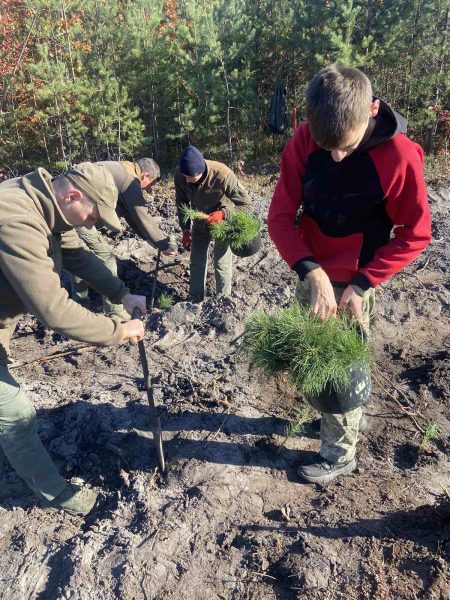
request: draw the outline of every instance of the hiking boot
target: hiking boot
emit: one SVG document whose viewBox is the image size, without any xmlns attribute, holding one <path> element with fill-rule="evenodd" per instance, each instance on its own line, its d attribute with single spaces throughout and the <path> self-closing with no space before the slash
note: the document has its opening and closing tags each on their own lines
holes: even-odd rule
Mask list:
<svg viewBox="0 0 450 600">
<path fill-rule="evenodd" d="M 319 455 L 315 461 L 305 465 L 300 466 L 297 471 L 298 475 L 305 481 L 315 483 L 323 483 L 331 480 L 338 476 L 350 473 L 355 470 L 357 464 L 355 458 L 350 461 L 342 463 L 337 463 L 329 461 Z"/>
<path fill-rule="evenodd" d="M 63 492 L 50 502 L 45 500 L 41 504 L 45 510 L 62 510 L 72 515 L 84 517 L 92 513 L 100 508 L 104 502 L 102 496 L 88 487 L 82 487 L 74 484 L 70 484 Z"/>
<path fill-rule="evenodd" d="M 308 423 L 307 428 L 307 433 L 315 437 L 320 437 L 321 419 L 322 418 L 318 418 Z M 361 417 L 359 424 L 358 433 L 362 433 L 368 429 L 368 423 L 367 419 L 364 414 Z"/>
</svg>

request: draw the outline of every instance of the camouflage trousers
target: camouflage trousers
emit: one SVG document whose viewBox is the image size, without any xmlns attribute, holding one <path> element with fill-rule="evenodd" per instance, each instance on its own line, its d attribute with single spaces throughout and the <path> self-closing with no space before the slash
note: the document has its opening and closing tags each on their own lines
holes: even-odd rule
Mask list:
<svg viewBox="0 0 450 600">
<path fill-rule="evenodd" d="M 360 420 L 363 413 L 361 406 L 342 414 L 321 413 L 321 426 L 320 435 L 321 441 L 320 456 L 332 462 L 347 462 L 353 459 L 355 455 Z M 374 308 L 375 296 L 374 290 L 370 289 L 363 295 L 363 317 L 362 328 L 366 336 L 369 337 L 370 318 Z M 296 299 L 304 306 L 309 306 L 311 302 L 311 293 L 309 281 L 298 281 L 296 291 Z M 339 303 L 345 288 L 333 286 L 337 303 Z"/>
<path fill-rule="evenodd" d="M 94 226 L 90 229 L 83 227 L 75 227 L 77 234 L 87 247 L 91 251 L 103 262 L 113 275 L 117 276 L 117 265 L 116 258 L 109 244 L 100 232 Z M 88 295 L 89 285 L 83 280 L 71 274 L 72 299 L 79 303 L 85 303 L 88 299 Z M 103 307 L 105 315 L 112 317 L 116 317 L 122 320 L 128 320 L 129 316 L 124 309 L 122 304 L 115 304 L 103 295 Z"/>
</svg>

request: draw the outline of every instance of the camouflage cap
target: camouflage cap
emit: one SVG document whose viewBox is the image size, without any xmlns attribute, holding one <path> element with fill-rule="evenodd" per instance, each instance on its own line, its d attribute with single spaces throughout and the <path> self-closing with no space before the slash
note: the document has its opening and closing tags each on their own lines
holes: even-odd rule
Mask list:
<svg viewBox="0 0 450 600">
<path fill-rule="evenodd" d="M 102 166 L 93 164 L 88 162 L 84 162 L 73 166 L 66 171 L 64 175 L 74 186 L 87 195 L 90 199 L 96 203 L 100 214 L 100 218 L 97 222 L 98 225 L 105 226 L 113 232 L 121 232 L 121 226 L 120 221 L 116 213 L 116 208 L 118 197 L 118 191 L 113 178 L 109 171 Z"/>
</svg>

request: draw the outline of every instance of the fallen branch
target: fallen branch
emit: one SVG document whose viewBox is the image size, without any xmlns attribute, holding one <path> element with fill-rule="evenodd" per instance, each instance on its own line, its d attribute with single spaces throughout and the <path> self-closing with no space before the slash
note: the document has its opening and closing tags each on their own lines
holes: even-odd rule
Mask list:
<svg viewBox="0 0 450 600">
<path fill-rule="evenodd" d="M 415 418 L 411 413 L 411 410 L 403 406 L 399 400 L 382 385 L 375 375 L 372 375 L 374 379 L 380 387 L 388 396 L 392 398 L 403 412 L 409 417 L 416 427 L 419 432 L 423 435 L 425 431 L 418 423 Z M 398 390 L 395 385 L 390 382 L 394 389 Z M 413 412 L 417 415 L 417 412 Z M 377 372 L 381 374 L 378 370 Z"/>
<path fill-rule="evenodd" d="M 411 403 L 410 399 L 406 393 L 397 386 L 382 372 L 377 368 L 376 367 L 376 372 L 386 381 L 406 400 L 409 405 Z"/>
<path fill-rule="evenodd" d="M 26 366 L 33 363 L 41 363 L 65 357 L 71 355 L 75 355 L 90 351 L 95 350 L 99 348 L 98 346 L 89 345 L 85 345 L 74 348 L 69 349 L 71 350 L 62 351 L 36 358 L 29 361 L 25 361 L 17 363 L 12 364 L 9 368 L 16 368 Z"/>
<path fill-rule="evenodd" d="M 426 269 L 430 261 L 430 256 L 428 256 L 424 264 L 415 270 L 415 273 L 417 273 L 421 271 Z"/>
<path fill-rule="evenodd" d="M 204 449 L 207 444 L 208 444 L 208 440 L 214 435 L 214 436 L 220 433 L 223 427 L 226 423 L 230 416 L 230 410 L 229 410 L 225 412 L 225 416 L 221 423 L 219 427 L 216 431 L 211 431 L 204 439 L 202 445 L 201 445 L 199 450 L 194 456 L 195 457 L 196 457 L 199 451 L 203 449 Z"/>
</svg>

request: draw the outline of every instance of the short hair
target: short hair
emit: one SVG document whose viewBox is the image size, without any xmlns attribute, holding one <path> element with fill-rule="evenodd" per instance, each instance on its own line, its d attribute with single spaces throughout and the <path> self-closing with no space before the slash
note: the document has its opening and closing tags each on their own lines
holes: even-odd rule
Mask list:
<svg viewBox="0 0 450 600">
<path fill-rule="evenodd" d="M 142 173 L 148 172 L 151 175 L 156 178 L 160 178 L 160 168 L 156 161 L 150 158 L 143 158 L 138 161 L 138 163 Z"/>
<path fill-rule="evenodd" d="M 368 117 L 371 103 L 373 98 L 371 83 L 365 74 L 357 68 L 332 65 L 321 70 L 309 83 L 306 94 L 306 115 L 312 137 L 322 147 L 329 150 L 339 148 L 345 141 L 348 133 L 365 122 Z"/>
</svg>

